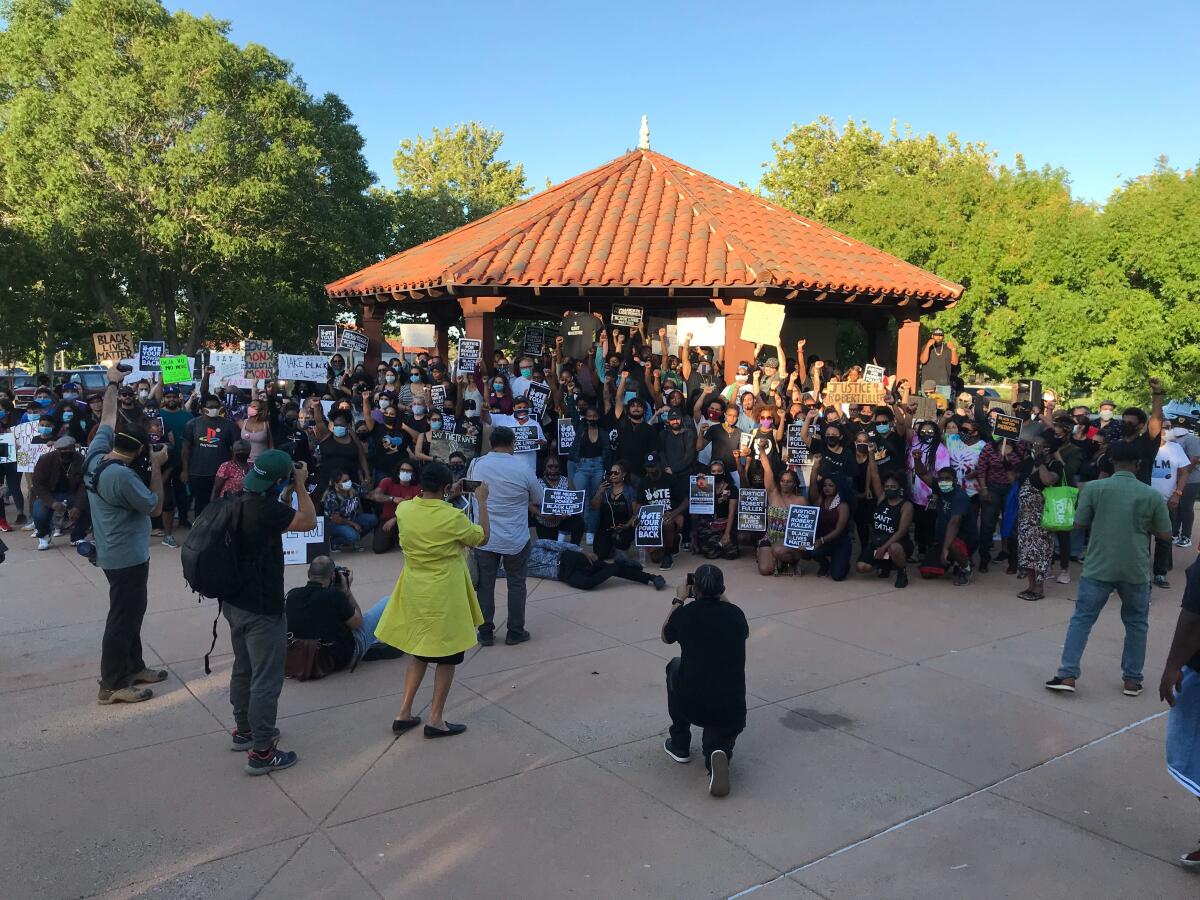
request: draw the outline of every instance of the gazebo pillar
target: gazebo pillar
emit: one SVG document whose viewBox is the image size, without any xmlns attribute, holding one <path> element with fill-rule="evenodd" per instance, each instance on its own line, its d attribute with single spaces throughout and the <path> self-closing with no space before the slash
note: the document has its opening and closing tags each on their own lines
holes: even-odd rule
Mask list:
<svg viewBox="0 0 1200 900">
<path fill-rule="evenodd" d="M 920 349 L 920 320 L 917 315 L 912 314 L 900 319 L 898 332 L 896 373 L 898 379 L 907 379 L 914 395 L 920 391 L 922 385 L 917 381 Z"/>
<path fill-rule="evenodd" d="M 449 335 L 448 331 L 450 323 L 443 320 L 437 320 L 434 322 L 435 328 L 435 343 L 436 351 L 438 356 L 444 364 L 448 362 L 449 350 Z"/>
<path fill-rule="evenodd" d="M 503 297 L 465 297 L 458 300 L 464 316 L 465 334 L 467 338 L 481 341 L 481 358 L 490 371 L 493 362 L 495 343 L 494 314 L 503 302 Z"/>
<path fill-rule="evenodd" d="M 742 360 L 753 362 L 754 352 L 754 343 L 742 339 L 741 334 L 745 316 L 746 299 L 733 299 L 713 298 L 712 303 L 725 318 L 724 377 L 727 384 L 733 384 L 738 365 Z"/>
<path fill-rule="evenodd" d="M 368 338 L 368 349 L 365 355 L 364 364 L 368 371 L 373 371 L 381 361 L 384 336 L 383 332 L 386 315 L 384 305 L 370 300 L 365 300 L 359 328 Z"/>
</svg>

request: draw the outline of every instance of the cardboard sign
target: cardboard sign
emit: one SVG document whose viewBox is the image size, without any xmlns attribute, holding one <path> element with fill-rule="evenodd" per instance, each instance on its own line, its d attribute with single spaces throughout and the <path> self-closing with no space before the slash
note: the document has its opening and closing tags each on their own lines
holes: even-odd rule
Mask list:
<svg viewBox="0 0 1200 900">
<path fill-rule="evenodd" d="M 916 409 L 913 416 L 914 421 L 936 421 L 938 418 L 938 408 L 935 398 L 924 396 L 919 396 L 915 398 L 916 404 Z"/>
<path fill-rule="evenodd" d="M 243 354 L 244 378 L 250 381 L 273 379 L 277 370 L 272 340 L 247 339 L 243 343 Z"/>
<path fill-rule="evenodd" d="M 779 341 L 786 310 L 782 304 L 771 304 L 758 301 L 748 301 L 746 307 L 741 332 L 741 339 L 752 343 L 776 345 Z"/>
<path fill-rule="evenodd" d="M 478 370 L 482 346 L 481 340 L 476 339 L 460 338 L 458 342 L 457 370 L 459 374 L 476 374 Z"/>
<path fill-rule="evenodd" d="M 1016 440 L 1020 438 L 1022 423 L 1021 419 L 1017 417 L 998 413 L 993 429 L 994 436 Z"/>
<path fill-rule="evenodd" d="M 635 525 L 635 547 L 660 548 L 664 546 L 663 531 L 663 524 L 666 508 L 664 504 L 651 504 L 640 507 Z"/>
<path fill-rule="evenodd" d="M 559 456 L 568 456 L 575 443 L 576 437 L 576 432 L 574 422 L 566 418 L 558 420 L 558 450 Z"/>
<path fill-rule="evenodd" d="M 411 323 L 401 325 L 401 340 L 404 347 L 423 348 L 436 348 L 436 333 L 435 326 L 431 324 Z"/>
<path fill-rule="evenodd" d="M 160 356 L 159 361 L 161 368 L 163 384 L 174 384 L 191 380 L 192 361 L 187 355 L 169 356 Z"/>
<path fill-rule="evenodd" d="M 286 380 L 311 381 L 321 383 L 326 380 L 328 360 L 325 356 L 317 355 L 303 355 L 279 354 L 277 359 L 278 369 L 278 378 Z"/>
<path fill-rule="evenodd" d="M 135 356 L 136 350 L 133 332 L 121 331 L 113 332 L 92 333 L 97 363 L 113 362 Z"/>
<path fill-rule="evenodd" d="M 864 381 L 856 382 L 831 382 L 823 386 L 823 397 L 826 405 L 850 404 L 855 406 L 862 405 L 878 405 L 882 403 L 883 395 L 883 388 L 881 383 L 872 383 Z"/>
<path fill-rule="evenodd" d="M 444 384 L 435 384 L 430 386 L 429 393 L 431 408 L 440 412 L 442 411 L 447 398 L 446 388 Z"/>
<path fill-rule="evenodd" d="M 244 358 L 242 353 L 235 351 L 218 351 L 210 353 L 208 365 L 215 370 L 210 379 L 213 384 L 209 387 L 215 387 L 215 383 L 223 379 L 229 381 L 233 379 L 244 380 Z"/>
<path fill-rule="evenodd" d="M 138 362 L 137 366 L 139 370 L 149 372 L 160 371 L 159 360 L 165 350 L 165 342 L 159 341 L 140 341 L 138 347 Z"/>
<path fill-rule="evenodd" d="M 465 457 L 468 463 L 476 457 L 477 435 L 456 432 L 445 434 L 445 438 L 450 446 L 450 452 L 461 452 Z"/>
<path fill-rule="evenodd" d="M 543 492 L 540 508 L 541 515 L 568 517 L 584 514 L 585 491 L 546 487 Z"/>
<path fill-rule="evenodd" d="M 868 364 L 864 366 L 862 381 L 867 383 L 882 384 L 885 371 L 883 366 Z"/>
<path fill-rule="evenodd" d="M 799 423 L 795 423 L 787 427 L 785 448 L 786 456 L 785 463 L 789 466 L 801 466 L 809 463 L 809 448 L 804 443 L 802 437 L 804 425 Z"/>
<path fill-rule="evenodd" d="M 643 321 L 644 311 L 642 307 L 625 305 L 614 305 L 608 321 L 613 326 L 635 329 L 639 327 Z"/>
<path fill-rule="evenodd" d="M 339 349 L 348 352 L 367 353 L 369 346 L 369 338 L 363 333 L 346 328 L 341 332 Z"/>
<path fill-rule="evenodd" d="M 34 438 L 38 436 L 38 422 L 35 420 L 12 427 L 11 432 L 15 449 L 15 454 L 18 472 L 25 473 L 32 473 L 38 460 L 53 449 L 52 443 L 33 443 Z"/>
<path fill-rule="evenodd" d="M 317 347 L 318 353 L 325 354 L 333 354 L 336 350 L 338 345 L 336 325 L 323 325 L 317 327 Z"/>
<path fill-rule="evenodd" d="M 709 515 L 715 514 L 715 484 L 711 476 L 702 474 L 690 476 L 689 481 L 689 510 L 690 514 Z"/>
<path fill-rule="evenodd" d="M 545 329 L 541 327 L 527 327 L 524 331 L 522 345 L 522 354 L 532 357 L 536 359 L 543 355 L 545 347 Z"/>
<path fill-rule="evenodd" d="M 820 511 L 820 506 L 809 506 L 793 505 L 789 507 L 784 537 L 784 546 L 795 549 L 813 549 L 815 544 L 817 524 Z"/>
<path fill-rule="evenodd" d="M 547 386 L 537 383 L 531 383 L 528 389 L 527 394 L 533 413 L 535 419 L 541 420 L 545 413 L 550 395 L 550 390 Z"/>
<path fill-rule="evenodd" d="M 739 531 L 754 532 L 764 532 L 767 528 L 767 493 L 765 489 L 743 488 L 739 494 L 737 527 Z"/>
<path fill-rule="evenodd" d="M 284 532 L 281 537 L 285 565 L 306 565 L 312 562 L 316 557 L 330 554 L 329 546 L 325 536 L 325 517 L 318 515 L 314 529 L 307 532 Z"/>
<path fill-rule="evenodd" d="M 533 425 L 518 425 L 513 427 L 515 437 L 513 453 L 530 452 L 536 452 L 538 448 L 537 426 Z"/>
<path fill-rule="evenodd" d="M 718 347 L 724 346 L 726 339 L 725 318 L 716 313 L 711 320 L 705 316 L 680 316 L 677 320 L 676 332 L 681 342 L 691 335 L 690 346 Z"/>
</svg>

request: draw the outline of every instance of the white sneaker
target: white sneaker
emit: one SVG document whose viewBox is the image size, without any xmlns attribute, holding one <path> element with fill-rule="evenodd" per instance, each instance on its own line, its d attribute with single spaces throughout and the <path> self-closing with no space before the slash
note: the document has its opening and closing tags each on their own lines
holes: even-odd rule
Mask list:
<svg viewBox="0 0 1200 900">
<path fill-rule="evenodd" d="M 594 544 L 594 533 L 587 533 L 586 538 L 586 542 L 589 546 Z"/>
<path fill-rule="evenodd" d="M 1192 545 L 1192 538 L 1181 536 L 1173 543 L 1180 548 L 1190 548 Z"/>
<path fill-rule="evenodd" d="M 38 551 L 44 551 L 50 549 L 51 545 L 51 538 L 47 536 L 39 538 L 38 543 Z"/>
<path fill-rule="evenodd" d="M 1071 577 L 1068 571 L 1060 571 L 1056 578 L 1056 582 L 1060 584 L 1069 584 L 1071 581 Z"/>
<path fill-rule="evenodd" d="M 34 521 L 30 521 L 23 525 L 22 525 L 20 530 L 25 531 L 34 531 L 35 527 L 36 527 Z"/>
</svg>

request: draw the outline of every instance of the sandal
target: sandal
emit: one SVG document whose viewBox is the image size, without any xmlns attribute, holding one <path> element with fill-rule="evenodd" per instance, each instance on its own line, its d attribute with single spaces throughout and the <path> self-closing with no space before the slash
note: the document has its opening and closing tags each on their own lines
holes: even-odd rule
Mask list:
<svg viewBox="0 0 1200 900">
<path fill-rule="evenodd" d="M 423 722 L 419 716 L 406 719 L 394 719 L 392 725 L 392 731 L 396 736 L 400 736 Z"/>
</svg>

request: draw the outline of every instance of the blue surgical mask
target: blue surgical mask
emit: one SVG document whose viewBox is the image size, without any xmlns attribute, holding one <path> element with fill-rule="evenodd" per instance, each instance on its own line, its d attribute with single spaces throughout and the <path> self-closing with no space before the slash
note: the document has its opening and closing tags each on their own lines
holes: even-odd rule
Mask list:
<svg viewBox="0 0 1200 900">
<path fill-rule="evenodd" d="M 77 400 L 79 395 L 75 392 L 64 392 L 62 396 L 64 400 L 68 401 L 72 401 Z"/>
<path fill-rule="evenodd" d="M 419 383 L 421 380 L 421 376 L 418 374 L 410 374 L 409 378 L 411 383 Z"/>
<path fill-rule="evenodd" d="M 875 433 L 882 435 L 886 435 L 890 429 L 890 425 L 887 423 L 877 423 L 875 426 Z"/>
<path fill-rule="evenodd" d="M 50 398 L 37 398 L 35 402 L 42 407 L 46 407 L 50 406 L 51 402 Z"/>
<path fill-rule="evenodd" d="M 346 436 L 348 429 L 346 425 L 334 425 L 331 430 L 334 436 L 339 438 Z"/>
<path fill-rule="evenodd" d="M 52 434 L 54 430 L 53 426 L 39 426 L 38 429 L 40 436 L 48 436 Z"/>
<path fill-rule="evenodd" d="M 943 493 L 949 493 L 953 491 L 955 487 L 955 482 L 951 481 L 938 481 L 938 489 Z"/>
<path fill-rule="evenodd" d="M 65 422 L 70 422 L 74 417 L 74 412 L 69 410 L 62 413 L 62 420 Z"/>
<path fill-rule="evenodd" d="M 443 429 L 443 424 L 442 420 L 431 420 L 430 424 L 431 430 L 435 431 L 439 431 Z"/>
<path fill-rule="evenodd" d="M 423 416 L 426 410 L 424 406 L 419 404 L 414 404 L 412 407 L 412 412 L 415 417 Z"/>
<path fill-rule="evenodd" d="M 533 372 L 532 368 L 528 367 L 521 367 L 520 372 L 521 376 L 525 378 L 529 378 L 532 376 Z"/>
</svg>

